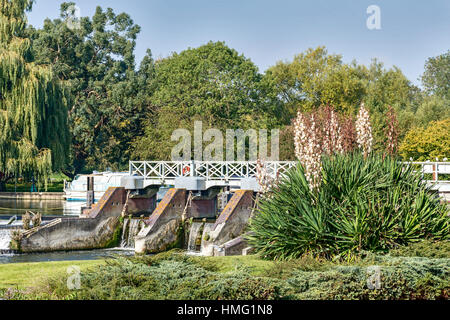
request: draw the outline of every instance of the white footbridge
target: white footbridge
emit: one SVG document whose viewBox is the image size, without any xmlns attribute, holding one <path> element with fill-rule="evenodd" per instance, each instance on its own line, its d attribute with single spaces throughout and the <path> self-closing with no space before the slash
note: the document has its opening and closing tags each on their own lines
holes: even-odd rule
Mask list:
<svg viewBox="0 0 450 320">
<path fill-rule="evenodd" d="M 257 175 L 257 161 L 238 161 L 234 162 L 226 161 L 130 161 L 129 166 L 129 174 L 132 176 L 138 176 L 143 178 L 143 188 L 152 185 L 173 185 L 176 187 L 182 187 L 187 185 L 187 189 L 198 190 L 205 190 L 212 187 L 218 186 L 229 186 L 233 188 L 241 189 L 258 190 Z M 450 162 L 404 162 L 405 166 L 412 166 L 421 173 L 428 183 L 443 192 L 450 192 Z M 296 166 L 297 162 L 293 161 L 266 161 L 264 164 L 266 173 L 273 177 L 280 176 L 284 176 L 289 169 Z"/>
<path fill-rule="evenodd" d="M 144 178 L 144 187 L 151 185 L 173 185 L 176 187 L 187 186 L 187 189 L 204 190 L 214 187 L 219 187 L 228 186 L 234 189 L 251 189 L 257 191 L 258 187 L 257 178 L 257 161 L 236 161 L 234 162 L 226 161 L 132 161 L 129 164 L 129 174 L 133 176 L 140 176 Z M 273 177 L 282 176 L 291 168 L 296 166 L 297 162 L 289 161 L 268 161 L 263 163 L 267 174 Z"/>
</svg>

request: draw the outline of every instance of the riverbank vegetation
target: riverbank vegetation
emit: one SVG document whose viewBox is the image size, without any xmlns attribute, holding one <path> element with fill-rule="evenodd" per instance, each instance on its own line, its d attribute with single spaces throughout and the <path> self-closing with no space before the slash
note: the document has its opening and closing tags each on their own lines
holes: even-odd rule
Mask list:
<svg viewBox="0 0 450 320">
<path fill-rule="evenodd" d="M 46 277 L 53 276 L 62 276 L 67 273 L 67 268 L 74 265 L 80 267 L 81 270 L 85 270 L 89 268 L 94 268 L 105 263 L 103 260 L 87 260 L 85 261 L 59 261 L 45 262 L 23 263 L 0 264 L 0 292 L 2 289 L 4 293 L 6 289 L 15 289 L 24 290 L 31 287 L 39 285 Z"/>
<path fill-rule="evenodd" d="M 198 257 L 188 256 L 183 252 L 175 250 L 154 256 L 112 259 L 81 271 L 81 290 L 71 290 L 67 289 L 67 274 L 49 275 L 36 285 L 22 290 L 0 290 L 4 298 L 11 299 L 186 299 L 363 299 L 447 299 L 450 291 L 450 256 L 447 242 L 429 242 L 425 241 L 392 250 L 389 254 L 376 255 L 363 251 L 350 262 L 338 259 L 333 261 L 313 257 L 309 255 L 291 261 L 267 261 L 255 256 L 225 257 Z M 380 270 L 378 280 L 372 270 Z"/>
</svg>

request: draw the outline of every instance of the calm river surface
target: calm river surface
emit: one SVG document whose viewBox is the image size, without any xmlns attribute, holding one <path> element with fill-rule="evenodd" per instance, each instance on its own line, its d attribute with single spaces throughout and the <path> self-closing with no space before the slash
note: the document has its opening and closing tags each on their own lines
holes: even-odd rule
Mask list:
<svg viewBox="0 0 450 320">
<path fill-rule="evenodd" d="M 14 199 L 10 199 L 0 198 L 0 220 L 2 216 L 7 216 L 20 215 L 25 214 L 26 211 L 39 212 L 43 215 L 79 215 L 81 211 L 81 207 L 86 204 L 83 202 L 71 202 L 63 200 L 34 200 Z"/>
</svg>

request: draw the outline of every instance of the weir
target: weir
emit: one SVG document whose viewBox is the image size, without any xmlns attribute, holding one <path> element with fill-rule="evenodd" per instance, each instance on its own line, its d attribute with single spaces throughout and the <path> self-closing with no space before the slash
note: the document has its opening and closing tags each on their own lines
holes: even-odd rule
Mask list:
<svg viewBox="0 0 450 320">
<path fill-rule="evenodd" d="M 175 247 L 188 249 L 206 255 L 221 255 L 240 254 L 251 250 L 246 243 L 244 233 L 254 207 L 254 197 L 259 188 L 256 176 L 256 162 L 204 162 L 200 161 L 174 162 L 143 162 L 130 162 L 130 172 L 120 177 L 120 186 L 107 189 L 98 203 L 84 209 L 80 217 L 57 218 L 36 228 L 22 232 L 20 237 L 15 236 L 11 241 L 9 230 L 0 229 L 0 250 L 10 249 L 22 252 L 43 252 L 94 249 L 115 247 L 134 248 L 136 253 L 158 253 Z M 449 163 L 408 163 L 407 165 L 421 165 L 423 174 L 431 174 L 436 188 L 442 193 L 446 193 L 450 182 L 439 180 L 439 175 L 450 173 Z M 289 168 L 295 167 L 296 162 L 283 162 L 269 161 L 264 164 L 269 175 L 283 177 Z M 173 186 L 161 197 L 167 186 Z M 134 219 L 143 216 L 147 218 Z"/>
<path fill-rule="evenodd" d="M 10 233 L 12 229 L 13 228 L 3 228 L 1 225 L 0 227 L 0 252 L 6 252 L 10 250 L 11 235 Z"/>
<path fill-rule="evenodd" d="M 129 219 L 125 219 L 123 225 L 122 229 L 122 233 L 120 247 L 123 248 L 130 249 L 134 249 L 134 245 L 135 245 L 134 239 L 138 234 L 141 229 L 143 222 L 139 219 L 135 219 L 127 218 Z"/>
<path fill-rule="evenodd" d="M 200 242 L 201 240 L 202 234 L 199 235 L 199 232 L 202 227 L 203 227 L 203 223 L 199 222 L 194 222 L 191 227 L 190 230 L 189 234 L 188 247 L 187 246 L 188 251 L 194 252 L 197 251 L 197 245 L 198 239 L 200 235 Z M 200 247 L 201 243 L 200 245 L 198 245 Z"/>
</svg>

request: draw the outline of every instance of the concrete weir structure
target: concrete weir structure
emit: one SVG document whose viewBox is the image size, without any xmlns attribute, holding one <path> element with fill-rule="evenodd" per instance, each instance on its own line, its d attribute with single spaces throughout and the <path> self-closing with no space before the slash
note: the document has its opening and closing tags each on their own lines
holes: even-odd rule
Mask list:
<svg viewBox="0 0 450 320">
<path fill-rule="evenodd" d="M 31 229 L 22 233 L 20 239 L 13 239 L 11 245 L 11 249 L 25 253 L 95 249 L 112 247 L 117 246 L 120 239 L 123 219 L 120 218 L 126 213 L 129 217 L 134 214 L 147 213 L 153 211 L 156 203 L 156 189 L 147 189 L 146 192 L 139 192 L 136 190 L 128 190 L 124 187 L 110 187 L 102 197 L 98 203 L 94 204 L 91 208 L 83 210 L 79 217 L 59 218 L 51 221 L 43 226 Z"/>
<path fill-rule="evenodd" d="M 93 249 L 117 246 L 121 243 L 141 254 L 162 252 L 175 247 L 185 248 L 196 254 L 207 255 L 227 255 L 248 254 L 252 249 L 247 245 L 244 233 L 255 205 L 254 197 L 260 188 L 256 178 L 257 167 L 255 162 L 145 162 L 131 162 L 129 175 L 121 177 L 120 186 L 108 188 L 99 202 L 86 209 L 77 217 L 55 219 L 45 225 L 25 231 L 13 237 L 11 249 L 23 252 L 39 252 Z M 433 174 L 431 183 L 442 193 L 446 192 L 450 181 L 438 180 L 438 174 L 450 172 L 450 164 L 426 163 L 421 166 L 424 174 Z M 291 168 L 295 166 L 294 162 L 273 162 L 265 163 L 267 172 L 274 177 L 283 175 Z M 161 201 L 157 205 L 157 194 L 160 188 L 167 185 L 175 186 L 168 190 Z"/>
<path fill-rule="evenodd" d="M 122 187 L 111 187 L 104 194 L 99 202 L 83 210 L 79 217 L 75 217 L 54 219 L 45 225 L 22 232 L 20 239 L 13 240 L 11 248 L 24 253 L 97 249 L 117 246 L 121 242 L 132 243 L 137 254 L 158 253 L 175 247 L 187 248 L 187 238 L 192 237 L 194 242 L 199 241 L 198 249 L 206 255 L 241 254 L 246 244 L 241 235 L 246 226 L 253 207 L 254 190 L 238 190 L 230 193 L 227 188 L 212 187 L 206 190 L 200 189 L 197 179 L 184 178 L 176 183 L 178 188 L 169 189 L 155 209 L 158 186 L 141 187 L 139 182 L 125 180 Z M 132 238 L 124 239 L 124 235 L 129 232 L 129 226 L 138 213 L 149 216 L 132 225 L 139 226 L 137 236 L 134 232 Z M 223 192 L 231 197 L 225 207 L 220 211 L 217 198 L 223 198 Z M 232 245 L 222 246 L 233 239 Z M 139 180 L 139 177 L 128 178 L 132 180 Z M 195 224 L 196 228 L 190 228 Z"/>
<path fill-rule="evenodd" d="M 107 247 L 111 245 L 113 241 L 115 232 L 118 228 L 120 223 L 119 219 L 126 199 L 126 193 L 124 188 L 109 188 L 98 204 L 94 206 L 91 210 L 87 211 L 78 218 L 62 218 L 53 220 L 49 223 L 41 227 L 34 228 L 23 233 L 20 241 L 16 241 L 12 248 L 21 252 L 41 252 L 71 250 L 77 250 L 101 248 Z"/>
</svg>

